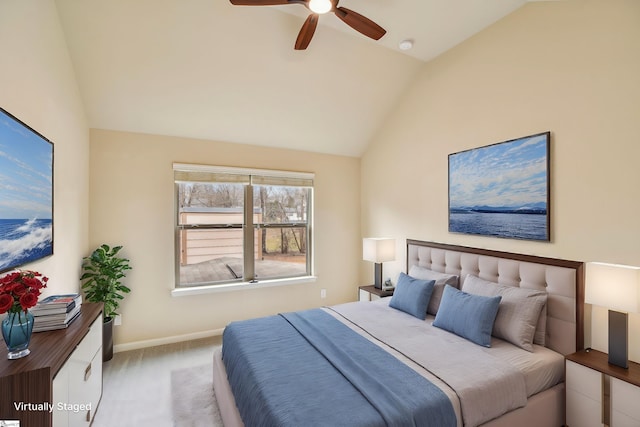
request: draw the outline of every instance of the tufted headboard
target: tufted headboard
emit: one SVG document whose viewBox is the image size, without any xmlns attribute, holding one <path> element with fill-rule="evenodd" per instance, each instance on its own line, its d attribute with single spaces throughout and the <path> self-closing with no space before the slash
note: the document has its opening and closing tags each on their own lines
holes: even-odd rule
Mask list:
<svg viewBox="0 0 640 427">
<path fill-rule="evenodd" d="M 407 273 L 413 264 L 438 272 L 459 275 L 461 288 L 468 273 L 484 279 L 506 285 L 543 290 L 548 293 L 547 310 L 546 347 L 564 355 L 570 354 L 584 347 L 584 264 L 580 262 L 534 256 L 408 239 L 407 244 Z"/>
</svg>

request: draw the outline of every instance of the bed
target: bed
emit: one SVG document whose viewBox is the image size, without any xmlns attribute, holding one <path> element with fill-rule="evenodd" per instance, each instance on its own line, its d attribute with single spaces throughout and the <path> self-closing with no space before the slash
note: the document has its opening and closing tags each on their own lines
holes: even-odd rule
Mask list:
<svg viewBox="0 0 640 427">
<path fill-rule="evenodd" d="M 213 385 L 225 427 L 263 425 L 316 425 L 375 426 L 379 425 L 470 426 L 560 426 L 564 424 L 564 356 L 584 347 L 583 308 L 584 280 L 583 263 L 579 262 L 407 239 L 407 273 L 401 273 L 394 296 L 371 302 L 356 302 L 232 323 L 225 330 L 222 349 L 214 353 Z M 461 315 L 461 307 L 472 307 L 473 314 Z"/>
</svg>

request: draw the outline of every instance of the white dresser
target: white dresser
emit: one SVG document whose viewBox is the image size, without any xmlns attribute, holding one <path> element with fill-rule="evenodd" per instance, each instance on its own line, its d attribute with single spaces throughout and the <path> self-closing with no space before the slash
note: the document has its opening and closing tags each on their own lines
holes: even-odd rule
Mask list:
<svg viewBox="0 0 640 427">
<path fill-rule="evenodd" d="M 102 329 L 103 325 L 102 316 L 93 322 L 87 334 L 70 356 L 53 380 L 53 401 L 55 406 L 53 413 L 53 427 L 74 427 L 89 426 L 97 408 L 102 392 Z"/>
<path fill-rule="evenodd" d="M 83 303 L 80 315 L 65 329 L 34 333 L 29 346 L 31 353 L 24 358 L 13 360 L 6 360 L 6 350 L 0 349 L 0 413 L 4 419 L 19 420 L 21 426 L 32 427 L 80 427 L 89 425 L 98 406 L 102 393 L 102 304 Z M 52 404 L 53 412 L 48 410 Z"/>
</svg>

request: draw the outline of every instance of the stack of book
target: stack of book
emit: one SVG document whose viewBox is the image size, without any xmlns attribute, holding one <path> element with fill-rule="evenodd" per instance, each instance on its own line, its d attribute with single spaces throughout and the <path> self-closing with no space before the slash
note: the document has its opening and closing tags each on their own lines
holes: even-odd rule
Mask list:
<svg viewBox="0 0 640 427">
<path fill-rule="evenodd" d="M 82 298 L 81 294 L 75 294 L 53 295 L 46 298 L 41 301 L 29 311 L 34 315 L 34 323 L 33 332 L 45 331 L 66 328 L 80 313 Z"/>
</svg>

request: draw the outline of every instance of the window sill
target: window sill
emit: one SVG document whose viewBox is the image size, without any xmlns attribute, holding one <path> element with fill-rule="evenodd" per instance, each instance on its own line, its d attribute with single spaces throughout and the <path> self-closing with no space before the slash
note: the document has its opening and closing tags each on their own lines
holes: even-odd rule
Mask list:
<svg viewBox="0 0 640 427">
<path fill-rule="evenodd" d="M 314 283 L 318 277 L 314 276 L 303 276 L 300 277 L 266 280 L 253 283 L 251 282 L 238 282 L 226 284 L 197 286 L 180 288 L 174 288 L 171 292 L 171 297 L 176 297 L 194 295 L 213 293 L 228 292 L 242 290 L 292 285 L 307 283 Z"/>
</svg>

